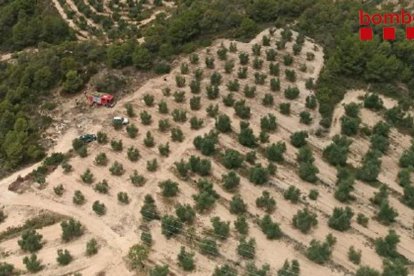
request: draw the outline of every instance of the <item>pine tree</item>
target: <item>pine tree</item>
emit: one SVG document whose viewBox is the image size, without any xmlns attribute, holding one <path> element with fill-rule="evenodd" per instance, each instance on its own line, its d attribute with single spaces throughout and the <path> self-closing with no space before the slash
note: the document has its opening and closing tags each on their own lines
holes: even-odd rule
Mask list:
<svg viewBox="0 0 414 276">
<path fill-rule="evenodd" d="M 184 246 L 182 246 L 180 250 L 180 252 L 177 257 L 179 266 L 185 271 L 192 271 L 195 269 L 194 256 L 196 254 L 189 252 L 186 251 Z"/>
</svg>

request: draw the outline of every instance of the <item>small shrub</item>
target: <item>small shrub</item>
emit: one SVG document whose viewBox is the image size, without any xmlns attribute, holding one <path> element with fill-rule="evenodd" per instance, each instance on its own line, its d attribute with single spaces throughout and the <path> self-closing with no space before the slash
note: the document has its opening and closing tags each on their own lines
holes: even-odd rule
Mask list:
<svg viewBox="0 0 414 276">
<path fill-rule="evenodd" d="M 298 261 L 294 259 L 295 260 L 292 260 L 290 264 L 288 260 L 285 260 L 284 264 L 283 264 L 282 268 L 279 269 L 277 273 L 277 276 L 299 276 L 300 272 L 300 266 Z"/>
<path fill-rule="evenodd" d="M 377 238 L 375 241 L 375 249 L 378 255 L 388 258 L 395 258 L 399 256 L 399 254 L 397 251 L 397 246 L 400 241 L 400 237 L 396 233 L 394 230 L 389 230 L 388 235 L 383 238 Z"/>
<path fill-rule="evenodd" d="M 170 127 L 170 123 L 168 119 L 161 119 L 163 120 L 159 120 L 158 127 L 161 132 L 163 132 L 167 131 Z"/>
<path fill-rule="evenodd" d="M 138 149 L 135 147 L 132 146 L 128 148 L 127 152 L 127 156 L 130 161 L 134 162 L 138 161 L 140 157 L 140 153 Z"/>
<path fill-rule="evenodd" d="M 232 92 L 236 92 L 239 91 L 240 87 L 239 81 L 236 78 L 235 80 L 231 80 L 227 85 L 228 90 Z"/>
<path fill-rule="evenodd" d="M 171 89 L 168 87 L 166 87 L 162 89 L 162 92 L 165 97 L 169 97 L 171 92 Z"/>
<path fill-rule="evenodd" d="M 216 237 L 223 240 L 227 239 L 230 233 L 230 222 L 227 222 L 221 221 L 219 217 L 214 217 L 210 220 L 211 222 L 213 227 L 213 231 Z"/>
<path fill-rule="evenodd" d="M 190 89 L 192 94 L 199 94 L 201 91 L 201 82 L 197 80 L 192 80 L 190 83 Z"/>
<path fill-rule="evenodd" d="M 19 239 L 18 244 L 22 250 L 28 252 L 33 253 L 39 250 L 43 247 L 42 242 L 43 235 L 42 237 L 42 235 L 38 233 L 33 229 L 28 229 L 30 230 L 26 230 L 22 233 L 20 241 Z"/>
<path fill-rule="evenodd" d="M 246 79 L 248 74 L 248 68 L 246 67 L 240 67 L 238 70 L 238 78 L 241 79 Z"/>
<path fill-rule="evenodd" d="M 310 52 L 308 52 L 307 51 L 306 56 L 307 61 L 313 61 L 315 58 L 315 54 Z"/>
<path fill-rule="evenodd" d="M 92 172 L 91 173 L 90 169 L 86 169 L 84 173 L 81 176 L 82 181 L 87 184 L 91 184 L 94 180 L 94 176 Z"/>
<path fill-rule="evenodd" d="M 296 72 L 293 70 L 286 69 L 285 72 L 286 79 L 291 82 L 295 82 L 296 80 Z"/>
<path fill-rule="evenodd" d="M 144 111 L 140 113 L 141 124 L 142 123 L 144 125 L 150 125 L 152 122 L 152 115 L 148 113 L 148 112 L 144 110 Z"/>
<path fill-rule="evenodd" d="M 173 120 L 176 122 L 183 123 L 187 121 L 187 112 L 185 110 L 181 109 L 174 109 L 173 113 L 172 111 Z"/>
<path fill-rule="evenodd" d="M 73 203 L 77 205 L 83 205 L 85 202 L 85 198 L 83 194 L 82 195 L 81 191 L 77 190 L 74 193 L 73 199 Z"/>
<path fill-rule="evenodd" d="M 166 144 L 162 145 L 162 144 L 158 146 L 158 149 L 161 156 L 168 157 L 170 153 L 169 143 L 167 142 Z"/>
<path fill-rule="evenodd" d="M 119 152 L 123 150 L 123 143 L 121 139 L 120 140 L 116 141 L 118 140 L 111 140 L 111 147 L 114 151 Z"/>
<path fill-rule="evenodd" d="M 224 67 L 226 75 L 227 74 L 231 74 L 233 71 L 235 65 L 234 60 L 228 60 L 227 62 L 226 60 Z"/>
<path fill-rule="evenodd" d="M 178 193 L 179 192 L 178 183 L 170 180 L 167 180 L 159 183 L 159 187 L 161 188 L 161 192 L 164 197 L 175 197 Z"/>
<path fill-rule="evenodd" d="M 130 175 L 130 180 L 132 184 L 139 187 L 143 186 L 146 180 L 144 176 L 140 175 L 137 170 L 134 170 L 133 174 Z"/>
<path fill-rule="evenodd" d="M 181 268 L 185 271 L 192 271 L 195 269 L 194 258 L 195 253 L 188 252 L 186 251 L 184 246 L 182 246 L 180 252 L 177 257 L 178 263 Z"/>
<path fill-rule="evenodd" d="M 154 96 L 149 94 L 145 94 L 143 97 L 144 102 L 147 106 L 152 107 L 154 104 Z"/>
<path fill-rule="evenodd" d="M 206 57 L 205 64 L 206 62 L 206 67 L 209 69 L 214 69 L 214 58 L 212 57 Z"/>
<path fill-rule="evenodd" d="M 261 45 L 257 44 L 254 44 L 252 47 L 252 51 L 254 56 L 260 56 L 261 52 Z"/>
<path fill-rule="evenodd" d="M 69 251 L 65 249 L 66 250 L 58 249 L 57 251 L 57 255 L 58 255 L 57 259 L 56 259 L 59 265 L 64 266 L 69 264 L 73 259 L 73 258 Z"/>
<path fill-rule="evenodd" d="M 185 86 L 186 82 L 186 81 L 185 77 L 178 75 L 175 78 L 176 82 L 176 86 L 179 88 L 181 88 Z"/>
<path fill-rule="evenodd" d="M 157 159 L 153 159 L 148 161 L 147 160 L 147 164 L 146 167 L 149 172 L 155 172 L 158 168 L 158 163 Z"/>
<path fill-rule="evenodd" d="M 266 93 L 263 99 L 262 100 L 262 105 L 268 107 L 273 106 L 274 102 L 274 98 L 272 94 Z"/>
<path fill-rule="evenodd" d="M 307 132 L 305 131 L 301 131 L 297 132 L 294 132 L 290 137 L 291 144 L 297 148 L 299 148 L 307 144 L 307 142 L 306 140 L 309 136 Z"/>
<path fill-rule="evenodd" d="M 101 216 L 106 214 L 106 208 L 105 204 L 104 204 L 99 201 L 95 201 L 92 206 L 92 210 L 98 215 Z"/>
<path fill-rule="evenodd" d="M 268 182 L 269 176 L 269 172 L 266 168 L 262 167 L 260 164 L 253 167 L 249 170 L 249 181 L 256 185 L 263 185 Z"/>
<path fill-rule="evenodd" d="M 207 114 L 209 117 L 214 118 L 218 115 L 219 111 L 219 106 L 217 103 L 216 105 L 210 104 L 206 109 Z"/>
<path fill-rule="evenodd" d="M 366 266 L 360 266 L 356 272 L 355 276 L 379 276 L 381 275 L 380 272 L 370 267 Z"/>
<path fill-rule="evenodd" d="M 161 226 L 162 234 L 168 239 L 169 239 L 175 235 L 180 234 L 182 230 L 183 225 L 181 221 L 177 218 L 173 216 L 167 215 L 166 215 L 162 217 L 161 222 Z"/>
<path fill-rule="evenodd" d="M 230 192 L 234 192 L 238 187 L 240 183 L 240 178 L 233 170 L 222 176 L 223 187 L 226 191 Z"/>
<path fill-rule="evenodd" d="M 105 194 L 107 194 L 109 190 L 109 186 L 107 180 L 106 181 L 105 179 L 100 182 L 98 182 L 95 186 L 95 190 L 100 193 Z"/>
<path fill-rule="evenodd" d="M 183 142 L 184 140 L 184 135 L 181 129 L 179 128 L 172 128 L 171 131 L 171 138 L 173 142 Z"/>
<path fill-rule="evenodd" d="M 214 100 L 218 98 L 220 94 L 219 87 L 215 85 L 210 85 L 206 87 L 207 93 L 207 98 L 210 100 Z"/>
<path fill-rule="evenodd" d="M 237 46 L 236 42 L 230 42 L 229 51 L 232 53 L 236 53 L 237 51 Z"/>
<path fill-rule="evenodd" d="M 199 62 L 199 57 L 198 55 L 194 53 L 194 55 L 193 53 L 190 57 L 190 60 L 191 64 L 198 64 Z"/>
<path fill-rule="evenodd" d="M 263 60 L 259 58 L 255 57 L 255 59 L 253 61 L 253 67 L 255 70 L 259 70 L 262 69 L 263 65 Z"/>
<path fill-rule="evenodd" d="M 268 240 L 280 239 L 282 236 L 282 232 L 278 223 L 273 222 L 270 216 L 271 215 L 266 214 L 259 222 L 259 225 L 261 229 L 266 236 Z"/>
<path fill-rule="evenodd" d="M 65 174 L 70 173 L 73 169 L 72 165 L 67 162 L 63 162 L 62 165 L 61 165 Z"/>
<path fill-rule="evenodd" d="M 197 68 L 194 72 L 194 77 L 197 81 L 201 81 L 203 77 L 203 70 L 199 68 Z"/>
<path fill-rule="evenodd" d="M 355 250 L 355 249 L 352 245 L 349 249 L 348 254 L 348 258 L 353 264 L 358 265 L 360 264 L 361 260 L 361 250 Z"/>
<path fill-rule="evenodd" d="M 131 117 L 131 118 L 136 116 L 136 114 L 133 107 L 131 103 L 127 103 L 126 105 L 125 103 L 125 106 L 127 113 L 128 116 Z"/>
<path fill-rule="evenodd" d="M 306 101 L 306 102 L 305 106 L 310 109 L 315 109 L 317 105 L 317 101 L 315 96 L 313 95 L 309 95 L 311 96 L 307 96 Z"/>
<path fill-rule="evenodd" d="M 54 187 L 53 188 L 54 193 L 58 196 L 62 196 L 65 190 L 62 184 L 60 184 Z M 4 213 L 2 212 L 4 211 L 0 211 L 0 223 L 4 221 L 5 217 Z"/>
<path fill-rule="evenodd" d="M 300 116 L 300 123 L 302 123 L 306 125 L 310 125 L 311 124 L 313 120 L 310 113 L 306 111 L 304 111 L 299 114 Z"/>
<path fill-rule="evenodd" d="M 363 227 L 367 227 L 369 220 L 369 218 L 364 215 L 365 214 L 359 213 L 357 216 L 357 223 L 363 226 Z"/>
<path fill-rule="evenodd" d="M 218 247 L 216 241 L 215 241 L 211 239 L 205 238 L 201 240 L 199 244 L 200 252 L 201 254 L 205 255 L 209 255 L 213 257 L 215 257 L 219 255 Z"/>
<path fill-rule="evenodd" d="M 89 240 L 86 245 L 86 254 L 87 256 L 91 256 L 97 254 L 98 252 L 98 244 L 96 240 L 96 239 L 93 238 Z"/>
<path fill-rule="evenodd" d="M 216 267 L 212 276 L 237 276 L 237 270 L 226 264 L 219 267 L 219 266 Z"/>
<path fill-rule="evenodd" d="M 332 215 L 329 219 L 328 223 L 329 227 L 339 231 L 344 231 L 349 229 L 350 228 L 351 220 L 354 214 L 352 210 L 348 207 L 344 208 L 335 208 Z"/>
<path fill-rule="evenodd" d="M 222 45 L 217 51 L 217 54 L 220 60 L 225 60 L 227 59 L 227 55 L 228 49 L 226 48 Z"/>
<path fill-rule="evenodd" d="M 26 267 L 26 268 L 29 272 L 34 273 L 41 271 L 43 268 L 44 267 L 38 259 L 36 254 L 31 254 L 29 258 L 29 256 L 25 256 L 23 259 L 23 263 Z M 14 268 L 11 264 L 10 266 L 3 265 L 3 270 L 5 270 L 5 276 L 12 275 L 11 273 L 12 270 L 13 272 Z M 7 273 L 9 273 L 10 271 L 10 274 Z"/>
<path fill-rule="evenodd" d="M 233 196 L 231 201 L 230 202 L 230 213 L 238 215 L 241 214 L 245 213 L 247 210 L 247 205 L 243 200 L 241 197 L 236 195 L 237 196 Z"/>
<path fill-rule="evenodd" d="M 256 206 L 261 209 L 268 213 L 272 213 L 275 210 L 276 206 L 276 202 L 274 198 L 272 197 L 268 191 L 263 191 L 261 196 L 256 199 Z"/>
<path fill-rule="evenodd" d="M 117 194 L 117 198 L 120 203 L 125 204 L 129 204 L 130 200 L 128 194 L 125 192 L 120 192 Z"/>
<path fill-rule="evenodd" d="M 280 103 L 279 108 L 280 108 L 280 112 L 285 115 L 290 115 L 290 105 L 291 107 L 290 103 Z"/>
<path fill-rule="evenodd" d="M 285 199 L 290 201 L 295 204 L 299 201 L 301 192 L 299 189 L 292 185 L 290 185 L 288 189 L 283 194 Z"/>
<path fill-rule="evenodd" d="M 123 174 L 125 171 L 122 164 L 116 161 L 115 161 L 111 167 L 110 167 L 109 171 L 110 171 L 112 175 L 119 176 L 123 175 Z"/>
<path fill-rule="evenodd" d="M 249 61 L 249 54 L 244 52 L 241 52 L 239 55 L 239 60 L 241 65 L 247 65 Z"/>
<path fill-rule="evenodd" d="M 272 78 L 270 81 L 270 85 L 271 91 L 276 92 L 276 91 L 280 91 L 280 80 L 278 79 Z"/>
<path fill-rule="evenodd" d="M 184 223 L 192 224 L 195 220 L 196 213 L 195 212 L 193 208 L 189 205 L 188 204 L 184 205 L 183 205 L 180 204 L 175 207 L 177 217 Z"/>
<path fill-rule="evenodd" d="M 108 159 L 105 153 L 101 152 L 103 153 L 99 153 L 95 158 L 95 164 L 99 166 L 106 166 L 108 162 Z"/>
<path fill-rule="evenodd" d="M 182 74 L 184 75 L 189 73 L 189 67 L 187 63 L 181 63 L 180 68 L 181 74 Z"/>
<path fill-rule="evenodd" d="M 269 74 L 272 76 L 279 76 L 280 70 L 280 68 L 279 63 L 274 63 L 272 61 L 269 65 Z"/>
<path fill-rule="evenodd" d="M 151 148 L 155 146 L 155 140 L 150 131 L 149 130 L 146 134 L 146 136 L 144 140 L 144 145 L 149 148 Z"/>
<path fill-rule="evenodd" d="M 299 96 L 300 92 L 298 88 L 296 87 L 287 87 L 289 88 L 285 89 L 284 94 L 287 99 L 292 100 L 296 99 Z"/>
<path fill-rule="evenodd" d="M 289 54 L 288 54 L 284 56 L 283 59 L 284 65 L 287 66 L 292 65 L 293 61 L 293 57 Z"/>
<path fill-rule="evenodd" d="M 266 84 L 265 83 L 265 81 L 267 77 L 267 75 L 265 74 L 260 73 L 256 72 L 254 75 L 255 79 L 255 84 L 262 85 Z"/>
<path fill-rule="evenodd" d="M 237 247 L 237 254 L 247 259 L 254 259 L 256 251 L 256 243 L 254 239 L 245 240 L 243 237 L 239 242 L 238 246 Z"/>
<path fill-rule="evenodd" d="M 140 238 L 143 243 L 144 244 L 149 247 L 152 246 L 153 242 L 153 241 L 151 233 L 147 231 L 143 231 L 141 234 Z"/>
<path fill-rule="evenodd" d="M 245 217 L 243 216 L 238 216 L 236 220 L 235 222 L 234 220 L 234 226 L 237 231 L 242 235 L 247 235 L 248 233 L 249 226 Z"/>
<path fill-rule="evenodd" d="M 332 248 L 335 243 L 336 243 L 336 239 L 332 237 L 333 236 L 329 234 L 324 242 L 320 242 L 320 241 L 314 239 L 310 242 L 310 246 L 308 247 L 306 251 L 306 255 L 308 259 L 318 264 L 323 264 L 327 262 L 330 258 L 332 253 Z"/>
<path fill-rule="evenodd" d="M 201 97 L 195 96 L 190 99 L 190 106 L 191 110 L 195 111 L 200 110 L 201 106 Z"/>
<path fill-rule="evenodd" d="M 128 125 L 126 129 L 127 131 L 127 133 L 130 138 L 136 138 L 138 133 L 138 128 L 134 125 L 136 124 L 131 124 L 129 125 Z"/>
<path fill-rule="evenodd" d="M 310 231 L 312 227 L 316 226 L 318 222 L 316 217 L 317 217 L 315 213 L 310 212 L 309 210 L 305 208 L 306 209 L 301 210 L 300 209 L 294 217 L 292 222 L 294 227 L 298 229 L 303 233 L 306 234 Z"/>
<path fill-rule="evenodd" d="M 319 195 L 319 194 L 318 190 L 313 189 L 311 190 L 310 190 L 309 194 L 309 198 L 312 200 L 317 200 L 317 199 Z"/>
<path fill-rule="evenodd" d="M 294 44 L 292 48 L 293 49 L 293 53 L 295 56 L 299 55 L 302 49 L 302 46 L 299 44 Z"/>
<path fill-rule="evenodd" d="M 186 99 L 185 96 L 185 91 L 176 91 L 175 93 L 174 91 L 173 98 L 174 96 L 174 101 L 177 103 L 184 103 Z"/>
</svg>

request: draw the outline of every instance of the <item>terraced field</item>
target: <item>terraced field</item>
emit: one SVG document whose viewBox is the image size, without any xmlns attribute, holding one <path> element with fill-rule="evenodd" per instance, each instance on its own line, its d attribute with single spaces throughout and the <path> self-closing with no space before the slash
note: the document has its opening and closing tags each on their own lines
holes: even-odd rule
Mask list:
<svg viewBox="0 0 414 276">
<path fill-rule="evenodd" d="M 129 0 L 127 1 L 113 0 L 108 1 L 104 0 L 52 0 L 55 6 L 61 15 L 75 31 L 79 39 L 84 40 L 90 38 L 97 38 L 101 40 L 115 41 L 141 37 L 141 31 L 144 26 L 156 18 L 160 13 L 164 13 L 168 14 L 174 7 L 174 1 L 137 1 Z"/>
</svg>

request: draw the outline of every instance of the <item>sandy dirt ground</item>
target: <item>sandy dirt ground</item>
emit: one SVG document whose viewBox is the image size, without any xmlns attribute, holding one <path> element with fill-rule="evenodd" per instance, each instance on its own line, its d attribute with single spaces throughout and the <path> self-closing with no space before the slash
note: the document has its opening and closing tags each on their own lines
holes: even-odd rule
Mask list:
<svg viewBox="0 0 414 276">
<path fill-rule="evenodd" d="M 269 34 L 267 29 L 249 43 L 237 43 L 238 53 L 227 53 L 229 59 L 234 59 L 236 66 L 231 74 L 224 73 L 224 61 L 219 60 L 216 53 L 222 43 L 229 48 L 230 40 L 218 40 L 210 47 L 199 52 L 200 61 L 199 65 L 191 65 L 186 55 L 176 63 L 188 62 L 191 72 L 185 76 L 187 85 L 183 88 L 176 88 L 175 77 L 180 74 L 180 66 L 175 67 L 170 74 L 149 80 L 132 94 L 119 101 L 113 109 L 97 108 L 75 116 L 74 122 L 66 121 L 69 129 L 64 132 L 51 152 L 66 152 L 70 149 L 72 140 L 79 135 L 86 132 L 94 133 L 101 130 L 107 133 L 110 139 L 123 139 L 123 152 L 114 152 L 109 145 L 89 144 L 87 158 L 73 157 L 70 161 L 74 171 L 66 175 L 60 167 L 49 175 L 45 189 L 33 188 L 23 194 L 15 194 L 6 188 L 19 175 L 23 177 L 39 165 L 34 165 L 0 181 L 0 200 L 8 217 L 0 227 L 0 231 L 10 226 L 22 223 L 26 217 L 34 214 L 39 210 L 48 210 L 78 219 L 85 227 L 86 233 L 81 238 L 66 244 L 59 242 L 60 226 L 54 225 L 39 230 L 46 239 L 45 248 L 38 253 L 46 266 L 43 275 L 62 275 L 78 271 L 85 275 L 95 275 L 101 271 L 109 275 L 134 275 L 138 272 L 129 270 L 124 261 L 130 246 L 137 243 L 142 232 L 140 226 L 143 222 L 139 212 L 146 194 L 154 196 L 160 214 L 175 214 L 174 207 L 178 203 L 194 205 L 193 195 L 198 193 L 194 182 L 200 178 L 191 174 L 187 181 L 179 178 L 174 168 L 174 163 L 182 159 L 187 160 L 191 155 L 202 156 L 193 146 L 193 139 L 214 129 L 215 120 L 207 116 L 206 109 L 210 104 L 218 104 L 220 112 L 231 117 L 234 132 L 238 133 L 240 120 L 235 114 L 233 108 L 224 106 L 220 97 L 227 95 L 226 83 L 236 78 L 239 66 L 238 55 L 242 51 L 250 54 L 248 78 L 240 80 L 240 92 L 233 93 L 235 100 L 244 99 L 251 110 L 250 126 L 257 136 L 260 131 L 260 119 L 270 113 L 276 115 L 278 122 L 278 130 L 270 134 L 270 143 L 285 141 L 287 148 L 285 162 L 277 165 L 277 171 L 266 186 L 254 186 L 243 174 L 238 192 L 248 206 L 249 237 L 256 239 L 256 265 L 268 263 L 273 274 L 282 266 L 285 260 L 298 259 L 303 275 L 350 275 L 358 268 L 348 260 L 347 253 L 351 245 L 362 251 L 362 264 L 381 270 L 383 260 L 375 253 L 373 239 L 386 235 L 388 228 L 374 220 L 377 210 L 368 200 L 378 189 L 356 181 L 354 194 L 356 199 L 350 206 L 355 214 L 362 213 L 370 217 L 369 226 L 365 228 L 357 224 L 354 217 L 351 229 L 342 233 L 329 228 L 327 222 L 334 208 L 347 206 L 334 199 L 336 169 L 322 160 L 322 151 L 340 131 L 339 119 L 343 114 L 343 103 L 359 102 L 363 91 L 350 91 L 335 110 L 332 130 L 324 137 L 319 138 L 313 135 L 317 130 L 320 116 L 316 110 L 308 110 L 314 119 L 311 125 L 300 124 L 299 113 L 306 110 L 305 97 L 315 92 L 305 89 L 305 81 L 309 78 L 317 79 L 324 62 L 323 49 L 307 38 L 300 55 L 294 57 L 294 63 L 290 66 L 283 65 L 283 55 L 292 52 L 293 41 L 286 44 L 286 50 L 278 50 L 277 61 L 280 65 L 281 92 L 270 92 L 269 75 L 264 85 L 256 85 L 256 97 L 251 99 L 244 98 L 242 91 L 246 84 L 254 85 L 253 57 L 251 47 L 256 43 L 261 44 L 262 37 Z M 154 242 L 150 252 L 149 261 L 153 264 L 168 264 L 173 275 L 186 275 L 177 264 L 177 255 L 182 245 L 195 252 L 196 270 L 188 275 L 211 275 L 217 265 L 232 263 L 243 276 L 245 269 L 246 261 L 238 255 L 236 249 L 240 238 L 233 226 L 236 216 L 229 212 L 229 202 L 233 195 L 221 188 L 221 176 L 228 171 L 218 162 L 213 162 L 212 173 L 209 177 L 220 197 L 213 209 L 205 214 L 197 214 L 194 235 L 201 238 L 211 232 L 211 218 L 218 215 L 222 220 L 231 222 L 231 235 L 226 241 L 218 241 L 220 256 L 213 259 L 198 252 L 197 241 L 189 242 L 190 232 L 188 226 L 176 238 L 166 239 L 161 233 L 160 220 L 148 223 Z M 400 213 L 392 227 L 402 237 L 397 251 L 414 261 L 413 212 L 399 202 L 399 196 L 402 192 L 396 181 L 399 155 L 409 146 L 410 139 L 393 129 L 391 133 L 391 151 L 382 158 L 382 171 L 378 180 L 388 185 L 393 192 L 390 196 L 390 203 Z M 299 178 L 295 169 L 297 149 L 290 145 L 289 138 L 292 132 L 306 130 L 311 134 L 309 141 L 313 151 L 320 181 L 315 185 L 305 182 Z M 265 215 L 264 211 L 256 207 L 255 200 L 266 190 L 277 200 L 277 207 L 270 217 L 279 224 L 285 236 L 281 240 L 268 241 L 254 220 Z M 142 126 L 138 116 L 129 120 L 140 128 L 138 136 L 135 140 L 128 137 L 125 129 L 116 131 L 111 127 L 111 118 L 116 115 L 126 116 L 125 103 L 132 104 L 137 114 L 146 109 L 152 116 L 152 125 Z M 312 239 L 323 240 L 328 233 L 332 233 L 337 239 L 330 262 L 323 266 L 313 263 L 305 256 L 304 251 Z M 317 214 L 318 224 L 307 236 L 292 227 L 292 218 L 296 212 L 306 207 Z M 200 95 L 202 108 L 198 111 L 191 111 L 188 100 L 193 96 L 188 85 L 196 68 L 204 69 Z M 0 249 L 4 252 L 11 252 L 3 260 L 12 263 L 17 267 L 24 270 L 21 260 L 24 254 L 19 250 L 16 238 L 0 242 Z M 369 141 L 362 137 L 355 137 L 348 158 L 350 164 L 358 165 L 369 147 Z M 177 123 L 172 120 L 171 113 L 176 108 L 186 109 L 188 118 L 195 116 L 204 120 L 204 127 L 198 130 L 192 130 L 188 121 L 184 123 Z M 163 133 L 158 130 L 158 121 L 168 117 L 172 127 L 181 127 L 186 139 L 180 143 L 171 141 L 169 132 Z M 223 74 L 219 100 L 208 100 L 205 91 L 214 70 Z M 243 153 L 251 151 L 238 143 L 235 133 L 227 135 L 221 133 L 218 147 L 220 151 L 231 148 Z M 166 200 L 160 193 L 159 182 L 170 179 L 179 183 L 180 194 L 175 198 Z M 75 261 L 66 267 L 58 267 L 55 260 L 57 248 L 68 248 L 75 257 Z M 291 184 L 301 189 L 303 197 L 296 205 L 284 199 L 283 193 Z M 92 237 L 96 238 L 101 246 L 99 253 L 91 259 L 84 257 L 85 242 Z M 360 113 L 363 123 L 370 126 L 382 119 L 380 115 L 364 109 Z M 129 177 L 135 169 L 147 179 L 144 187 L 135 187 L 129 182 Z M 186 99 L 184 103 L 176 103 L 172 96 L 163 95 L 162 90 L 167 87 L 171 88 L 171 94 L 178 90 L 185 91 Z M 286 100 L 282 93 L 287 86 L 297 86 L 301 93 L 297 100 Z M 103 202 L 108 210 L 105 216 L 99 217 L 93 212 L 91 207 L 95 199 Z M 125 154 L 130 146 L 138 147 L 142 158 L 136 162 L 130 162 Z M 122 176 L 112 176 L 109 170 L 114 161 L 122 162 L 125 172 Z M 96 193 L 93 185 L 104 179 L 108 181 L 110 188 L 108 194 Z M 75 190 L 81 190 L 87 201 L 83 206 L 76 206 L 71 201 Z M 94 184 L 83 184 L 79 176 L 88 168 L 94 173 Z M 155 136 L 156 147 L 146 148 L 142 142 L 148 130 Z M 101 152 L 105 152 L 109 160 L 108 165 L 103 167 L 95 165 L 94 158 Z M 295 68 L 297 81 L 290 84 L 285 78 L 284 73 L 286 68 Z M 275 106 L 265 107 L 260 103 L 266 93 L 273 93 Z M 157 146 L 169 142 L 171 152 L 168 157 L 160 157 Z M 291 102 L 291 116 L 281 115 L 278 105 L 283 102 Z M 158 171 L 150 173 L 146 169 L 146 162 L 155 158 L 159 161 Z M 128 192 L 131 202 L 126 206 L 117 201 L 118 192 Z M 157 105 L 162 99 L 168 103 L 170 114 L 159 114 Z M 147 107 L 143 101 L 144 94 L 152 94 L 155 99 L 155 106 Z M 215 69 L 207 69 L 204 64 L 206 56 L 215 56 Z M 54 194 L 53 187 L 61 183 L 66 190 L 60 198 Z M 320 194 L 315 202 L 306 197 L 311 189 L 316 189 Z M 263 71 L 267 73 L 269 65 L 263 52 L 270 47 L 262 47 Z M 259 149 L 256 163 L 269 164 Z M 272 48 L 281 37 L 279 29 L 271 39 Z M 313 61 L 306 61 L 307 51 L 316 54 Z M 390 107 L 396 103 L 384 98 L 386 107 Z M 300 64 L 307 64 L 306 73 L 299 70 Z M 70 102 L 83 101 L 83 96 Z"/>
</svg>

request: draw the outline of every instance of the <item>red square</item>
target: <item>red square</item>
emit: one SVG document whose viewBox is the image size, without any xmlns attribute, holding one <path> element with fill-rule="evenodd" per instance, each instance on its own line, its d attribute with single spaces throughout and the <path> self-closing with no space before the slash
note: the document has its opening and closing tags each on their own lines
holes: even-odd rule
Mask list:
<svg viewBox="0 0 414 276">
<path fill-rule="evenodd" d="M 407 27 L 406 30 L 406 39 L 410 39 L 408 40 L 414 39 L 414 27 Z"/>
<path fill-rule="evenodd" d="M 373 38 L 373 32 L 372 28 L 369 27 L 359 28 L 359 34 L 360 40 L 365 41 L 372 40 Z"/>
<path fill-rule="evenodd" d="M 395 27 L 383 27 L 383 39 L 386 40 L 395 40 L 396 36 L 395 29 Z"/>
</svg>

